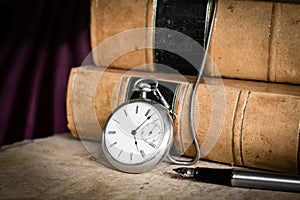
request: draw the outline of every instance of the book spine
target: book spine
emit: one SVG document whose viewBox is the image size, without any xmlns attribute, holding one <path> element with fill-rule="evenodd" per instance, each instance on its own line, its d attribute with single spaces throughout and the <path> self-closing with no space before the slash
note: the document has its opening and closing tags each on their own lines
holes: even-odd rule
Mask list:
<svg viewBox="0 0 300 200">
<path fill-rule="evenodd" d="M 296 84 L 300 84 L 300 60 L 298 54 L 300 51 L 300 25 L 299 21 L 300 13 L 300 4 L 293 4 L 276 2 L 223 0 L 218 2 L 215 25 L 214 26 L 211 44 L 209 51 L 211 57 L 223 77 L 232 78 Z M 93 55 L 95 64 L 99 66 L 103 66 L 102 58 L 103 52 L 96 50 L 99 44 L 119 33 L 137 28 L 150 27 L 156 27 L 156 13 L 162 9 L 155 6 L 165 6 L 165 4 L 158 4 L 155 0 L 143 1 L 127 0 L 129 1 L 105 0 L 101 1 L 93 0 L 91 7 L 91 36 L 92 46 L 94 50 Z M 150 71 L 155 71 L 155 67 L 151 64 L 158 61 L 167 59 L 153 56 L 155 49 L 135 49 L 134 43 L 131 45 L 125 44 L 131 51 L 117 58 L 109 65 L 111 68 L 128 69 L 134 69 Z M 145 36 L 147 43 L 151 44 L 155 43 L 154 33 L 147 33 Z M 191 20 L 191 24 L 187 24 L 185 28 L 191 32 L 196 32 L 202 27 L 195 27 Z M 219 74 L 213 68 L 208 68 L 205 72 L 207 76 L 215 76 Z M 121 48 L 123 43 L 116 42 L 114 48 L 107 49 L 106 52 L 112 52 Z M 186 19 L 182 19 L 182 23 L 179 23 L 180 18 L 176 20 L 176 24 L 186 23 Z M 184 72 L 189 70 L 180 70 Z"/>
<path fill-rule="evenodd" d="M 224 86 L 216 85 L 213 78 L 204 80 L 206 84 L 201 83 L 197 92 L 195 108 L 195 122 L 197 133 L 197 138 L 201 146 L 202 158 L 214 161 L 250 167 L 293 173 L 298 173 L 299 167 L 299 138 L 300 101 L 299 86 L 231 80 L 224 80 Z M 96 140 L 100 141 L 102 129 L 108 117 L 115 108 L 126 100 L 126 96 L 131 77 L 155 77 L 160 80 L 178 83 L 177 96 L 174 107 L 178 117 L 174 125 L 175 148 L 177 153 L 191 156 L 195 154 L 190 135 L 189 121 L 189 99 L 192 88 L 192 83 L 174 75 L 168 75 L 159 73 L 139 72 L 128 72 L 121 70 L 105 70 L 95 67 L 82 67 L 73 69 L 70 76 L 67 99 L 67 113 L 69 128 L 75 137 Z M 216 99 L 221 88 L 225 93 Z"/>
</svg>

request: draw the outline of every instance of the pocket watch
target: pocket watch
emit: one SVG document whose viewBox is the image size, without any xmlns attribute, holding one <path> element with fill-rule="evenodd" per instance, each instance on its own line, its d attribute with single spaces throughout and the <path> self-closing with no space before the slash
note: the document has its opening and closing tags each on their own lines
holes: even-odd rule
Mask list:
<svg viewBox="0 0 300 200">
<path fill-rule="evenodd" d="M 108 119 L 103 130 L 102 139 L 102 148 L 105 156 L 110 164 L 118 170 L 130 173 L 140 173 L 148 171 L 164 159 L 169 152 L 170 148 L 173 143 L 173 121 L 176 117 L 175 113 L 171 110 L 169 105 L 158 89 L 158 80 L 151 78 L 141 78 L 136 81 L 134 85 L 134 90 L 140 92 L 141 99 L 131 100 L 122 104 L 116 108 Z M 148 99 L 146 93 L 152 92 L 161 103 Z"/>
</svg>

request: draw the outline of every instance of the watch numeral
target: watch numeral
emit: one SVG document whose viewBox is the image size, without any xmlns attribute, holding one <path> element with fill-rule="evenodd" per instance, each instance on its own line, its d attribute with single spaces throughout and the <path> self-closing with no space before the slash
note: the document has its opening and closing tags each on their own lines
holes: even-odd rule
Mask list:
<svg viewBox="0 0 300 200">
<path fill-rule="evenodd" d="M 118 143 L 116 142 L 115 142 L 111 144 L 110 147 L 112 147 Z"/>
<path fill-rule="evenodd" d="M 143 158 L 145 157 L 145 154 L 143 150 L 140 150 L 140 152 Z"/>
<path fill-rule="evenodd" d="M 118 153 L 118 158 L 119 158 L 123 151 L 124 150 L 120 150 L 119 155 Z"/>
<path fill-rule="evenodd" d="M 132 161 L 133 155 L 133 153 L 130 153 L 130 161 Z"/>
<path fill-rule="evenodd" d="M 113 119 L 116 123 L 120 124 L 120 122 L 114 119 Z"/>
<path fill-rule="evenodd" d="M 108 134 L 116 134 L 116 131 L 109 131 Z"/>
<path fill-rule="evenodd" d="M 150 111 L 150 110 L 149 108 L 145 114 L 146 117 L 149 113 Z"/>
<path fill-rule="evenodd" d="M 136 114 L 138 114 L 138 112 L 139 106 L 137 104 L 136 109 Z"/>
<path fill-rule="evenodd" d="M 156 145 L 154 143 L 150 143 L 148 144 L 154 148 L 156 148 Z"/>
<path fill-rule="evenodd" d="M 128 115 L 126 110 L 124 110 L 125 115 L 127 118 Z"/>
</svg>

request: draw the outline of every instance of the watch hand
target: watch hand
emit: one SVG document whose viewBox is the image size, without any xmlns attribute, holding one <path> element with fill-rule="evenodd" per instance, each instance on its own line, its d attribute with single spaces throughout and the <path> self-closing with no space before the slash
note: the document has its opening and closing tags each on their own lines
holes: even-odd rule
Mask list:
<svg viewBox="0 0 300 200">
<path fill-rule="evenodd" d="M 150 136 L 152 134 L 155 127 L 154 125 L 152 129 L 149 133 Z"/>
<path fill-rule="evenodd" d="M 131 131 L 131 133 L 134 137 L 136 147 L 138 152 L 139 152 L 137 142 L 135 135 L 136 135 L 137 131 L 147 120 L 151 119 L 151 118 L 154 114 L 153 112 L 153 114 L 147 117 L 136 129 Z"/>
<path fill-rule="evenodd" d="M 153 114 L 147 117 L 136 129 L 131 132 L 135 131 L 136 132 L 147 120 L 151 119 L 151 118 L 154 114 L 153 112 Z"/>
<path fill-rule="evenodd" d="M 138 153 L 139 151 L 136 138 L 134 134 L 134 136 L 135 143 L 137 150 Z"/>
<path fill-rule="evenodd" d="M 139 152 L 137 142 L 135 134 L 136 136 L 136 130 L 132 130 L 131 133 L 134 137 L 136 147 L 138 152 Z"/>
</svg>

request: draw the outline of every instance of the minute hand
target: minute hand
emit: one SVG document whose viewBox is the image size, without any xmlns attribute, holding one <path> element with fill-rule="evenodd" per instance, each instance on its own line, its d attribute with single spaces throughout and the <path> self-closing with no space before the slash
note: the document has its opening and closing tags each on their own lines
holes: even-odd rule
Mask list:
<svg viewBox="0 0 300 200">
<path fill-rule="evenodd" d="M 149 116 L 148 115 L 147 119 L 142 122 L 135 130 L 136 131 L 148 120 L 155 114 L 153 114 Z"/>
</svg>

